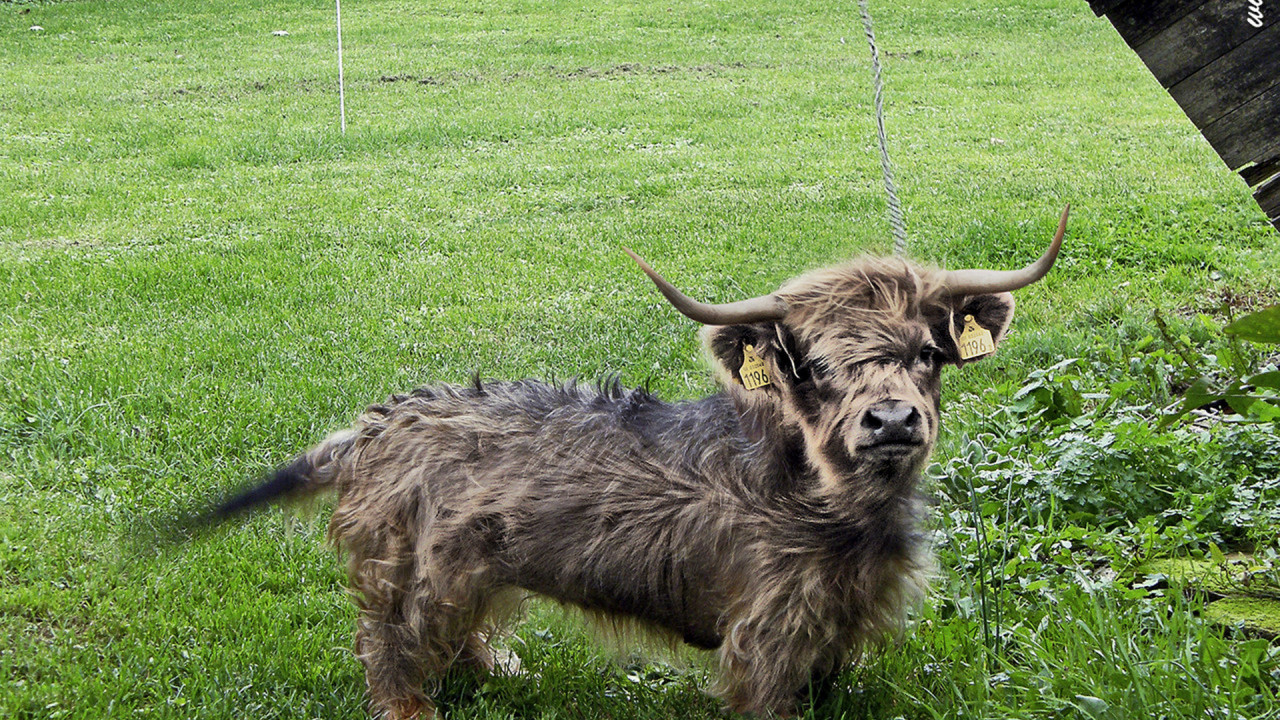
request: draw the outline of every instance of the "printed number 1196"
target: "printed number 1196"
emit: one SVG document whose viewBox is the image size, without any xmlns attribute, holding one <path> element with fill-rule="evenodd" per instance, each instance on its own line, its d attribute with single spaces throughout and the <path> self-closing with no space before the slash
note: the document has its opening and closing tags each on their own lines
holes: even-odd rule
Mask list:
<svg viewBox="0 0 1280 720">
<path fill-rule="evenodd" d="M 980 336 L 971 339 L 963 343 L 961 350 L 962 357 L 969 358 L 989 354 L 995 351 L 994 346 L 988 336 Z"/>
<path fill-rule="evenodd" d="M 743 385 L 748 389 L 753 389 L 770 384 L 770 379 L 765 369 L 761 368 L 757 369 L 749 369 L 744 372 L 742 376 Z"/>
</svg>

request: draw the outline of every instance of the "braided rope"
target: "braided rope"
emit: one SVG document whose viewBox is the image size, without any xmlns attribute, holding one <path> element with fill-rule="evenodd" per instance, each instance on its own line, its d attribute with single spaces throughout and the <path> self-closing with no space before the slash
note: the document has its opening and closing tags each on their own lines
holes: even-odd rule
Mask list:
<svg viewBox="0 0 1280 720">
<path fill-rule="evenodd" d="M 867 0 L 859 0 L 858 4 L 871 52 L 874 86 L 874 102 L 878 137 L 885 188 L 888 198 L 889 221 L 894 238 L 895 254 L 906 256 L 907 240 L 901 205 L 893 177 L 892 165 L 889 156 L 884 122 L 883 91 L 880 61 Z"/>
<path fill-rule="evenodd" d="M 345 136 L 346 132 L 345 97 L 345 85 L 344 78 L 342 32 L 340 0 L 335 0 L 337 37 L 338 73 L 341 133 Z"/>
</svg>

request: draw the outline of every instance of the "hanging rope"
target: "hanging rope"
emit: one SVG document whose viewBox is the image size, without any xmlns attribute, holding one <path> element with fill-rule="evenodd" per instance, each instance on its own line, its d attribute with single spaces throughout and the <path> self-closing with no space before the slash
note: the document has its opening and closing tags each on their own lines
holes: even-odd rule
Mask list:
<svg viewBox="0 0 1280 720">
<path fill-rule="evenodd" d="M 335 0 L 336 12 L 337 40 L 339 95 L 341 132 L 345 137 L 346 129 L 345 104 L 345 87 L 343 75 L 343 57 L 342 34 L 340 0 Z"/>
<path fill-rule="evenodd" d="M 859 0 L 858 4 L 871 52 L 874 86 L 874 99 L 875 113 L 885 188 L 888 198 L 889 221 L 894 238 L 894 248 L 896 254 L 905 256 L 907 251 L 907 240 L 901 205 L 898 196 L 888 152 L 886 133 L 884 123 L 882 78 L 880 61 L 867 0 Z"/>
</svg>

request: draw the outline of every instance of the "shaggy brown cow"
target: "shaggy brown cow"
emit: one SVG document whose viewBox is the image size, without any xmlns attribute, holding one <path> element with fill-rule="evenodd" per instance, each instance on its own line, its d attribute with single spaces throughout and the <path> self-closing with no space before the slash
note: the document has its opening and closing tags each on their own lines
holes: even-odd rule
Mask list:
<svg viewBox="0 0 1280 720">
<path fill-rule="evenodd" d="M 1068 215 L 1064 210 L 1056 237 L 1042 259 L 1017 272 L 923 269 L 900 259 L 865 259 L 800 276 L 770 296 L 715 307 L 685 297 L 633 254 L 677 310 L 704 324 L 703 339 L 725 392 L 701 400 L 667 405 L 644 391 L 607 384 L 595 389 L 526 381 L 423 388 L 369 408 L 351 429 L 335 433 L 260 486 L 222 505 L 222 518 L 279 497 L 334 488 L 339 495 L 328 536 L 347 553 L 350 583 L 360 609 L 355 652 L 365 667 L 372 706 L 386 718 L 432 717 L 435 709 L 423 688 L 452 667 L 492 668 L 489 641 L 524 595 L 533 593 L 717 652 L 719 671 L 712 691 L 740 712 L 789 714 L 810 679 L 828 674 L 895 629 L 924 591 L 932 558 L 920 528 L 919 480 L 938 433 L 941 368 L 992 352 L 1010 324 L 1014 303 L 1009 292 L 1042 278 L 1056 258 Z"/>
</svg>

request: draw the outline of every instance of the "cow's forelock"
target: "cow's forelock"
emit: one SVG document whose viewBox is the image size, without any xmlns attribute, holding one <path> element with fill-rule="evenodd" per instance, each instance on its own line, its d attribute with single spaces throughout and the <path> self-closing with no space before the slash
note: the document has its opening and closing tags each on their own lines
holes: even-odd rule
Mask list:
<svg viewBox="0 0 1280 720">
<path fill-rule="evenodd" d="M 938 430 L 940 387 L 940 360 L 934 351 L 928 326 L 921 319 L 882 314 L 869 321 L 864 318 L 861 333 L 834 332 L 813 338 L 808 347 L 810 361 L 827 369 L 782 395 L 784 404 L 793 404 L 796 417 L 805 433 L 807 454 L 820 473 L 823 486 L 833 491 L 848 492 L 850 483 L 866 483 L 859 492 L 910 492 L 932 449 Z M 884 431 L 880 415 L 912 420 L 899 430 L 898 443 L 881 443 L 876 435 Z M 806 402 L 808 394 L 818 398 L 819 402 Z"/>
</svg>

